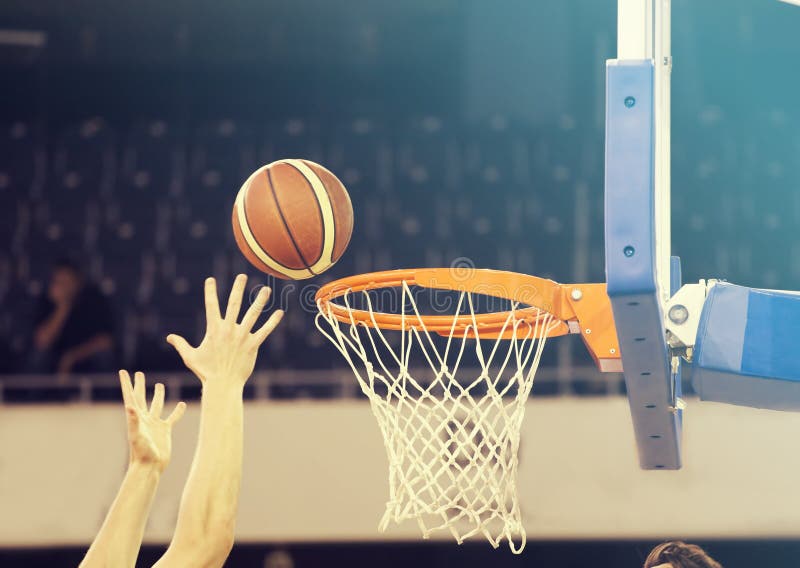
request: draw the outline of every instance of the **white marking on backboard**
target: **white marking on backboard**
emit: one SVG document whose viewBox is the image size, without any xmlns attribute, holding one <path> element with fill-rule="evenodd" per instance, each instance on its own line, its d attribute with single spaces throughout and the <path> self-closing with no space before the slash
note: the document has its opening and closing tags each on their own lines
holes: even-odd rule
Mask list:
<svg viewBox="0 0 800 568">
<path fill-rule="evenodd" d="M 654 63 L 655 154 L 654 159 L 655 193 L 654 197 L 655 219 L 656 278 L 662 305 L 669 299 L 670 285 L 671 230 L 670 169 L 670 78 L 672 65 L 671 52 L 671 0 L 618 0 L 618 60 L 634 60 L 651 59 Z"/>
</svg>

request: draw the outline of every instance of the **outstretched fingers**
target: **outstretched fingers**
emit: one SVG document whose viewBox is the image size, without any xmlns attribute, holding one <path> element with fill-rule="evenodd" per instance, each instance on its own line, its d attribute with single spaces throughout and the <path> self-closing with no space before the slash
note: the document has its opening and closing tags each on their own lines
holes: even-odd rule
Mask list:
<svg viewBox="0 0 800 568">
<path fill-rule="evenodd" d="M 167 336 L 166 340 L 178 353 L 186 365 L 187 363 L 187 357 L 189 357 L 193 349 L 189 343 L 182 336 L 175 334 L 171 334 Z"/>
<path fill-rule="evenodd" d="M 271 288 L 264 286 L 259 291 L 255 299 L 247 311 L 242 321 L 242 325 L 248 332 L 251 331 L 259 316 L 263 311 L 271 294 Z"/>
<path fill-rule="evenodd" d="M 135 403 L 133 389 L 128 371 L 124 370 L 120 370 L 119 373 L 120 384 L 121 388 L 124 405 L 127 408 L 135 408 Z"/>
<path fill-rule="evenodd" d="M 186 409 L 186 403 L 182 401 L 180 401 L 172 412 L 165 420 L 171 427 L 180 420 L 184 414 Z"/>
<path fill-rule="evenodd" d="M 238 319 L 242 302 L 243 296 L 247 281 L 247 276 L 244 274 L 239 274 L 235 280 L 231 290 L 225 316 L 225 320 L 235 323 Z"/>
<path fill-rule="evenodd" d="M 119 377 L 123 399 L 129 421 L 129 426 L 135 429 L 140 420 L 139 413 L 147 410 L 145 396 L 145 378 L 143 372 L 136 372 L 134 376 L 134 384 L 132 385 L 129 373 L 125 370 L 119 370 Z M 161 383 L 157 383 L 154 388 L 154 393 L 149 410 L 150 417 L 158 419 L 163 411 L 165 396 L 165 386 Z M 171 427 L 185 414 L 186 406 L 185 402 L 179 402 L 173 411 L 165 420 Z"/>
<path fill-rule="evenodd" d="M 205 280 L 204 294 L 207 326 L 210 326 L 214 322 L 219 321 L 221 318 L 217 288 L 215 279 L 210 277 Z"/>
<path fill-rule="evenodd" d="M 261 345 L 277 326 L 280 322 L 284 314 L 284 310 L 276 310 L 268 319 L 253 335 L 256 341 L 257 345 Z"/>
<path fill-rule="evenodd" d="M 157 383 L 154 389 L 154 393 L 150 408 L 150 413 L 152 417 L 156 418 L 160 417 L 163 410 L 165 395 L 165 389 L 163 383 Z"/>
<path fill-rule="evenodd" d="M 134 377 L 134 382 L 133 393 L 136 406 L 140 410 L 146 410 L 147 406 L 146 404 L 145 381 L 145 377 L 143 372 L 135 372 Z"/>
</svg>

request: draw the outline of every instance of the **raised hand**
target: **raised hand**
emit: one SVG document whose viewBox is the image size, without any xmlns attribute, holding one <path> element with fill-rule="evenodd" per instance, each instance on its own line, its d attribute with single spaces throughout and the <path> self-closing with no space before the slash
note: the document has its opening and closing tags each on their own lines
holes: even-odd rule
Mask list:
<svg viewBox="0 0 800 568">
<path fill-rule="evenodd" d="M 122 369 L 119 374 L 124 403 L 126 410 L 130 451 L 130 463 L 156 466 L 162 472 L 169 463 L 171 452 L 171 432 L 174 425 L 184 414 L 186 407 L 185 402 L 179 402 L 167 419 L 161 419 L 164 403 L 164 385 L 160 383 L 156 384 L 153 398 L 149 410 L 146 403 L 144 373 L 135 372 L 133 387 L 128 372 Z"/>
<path fill-rule="evenodd" d="M 144 373 L 136 372 L 134 386 L 127 371 L 121 370 L 119 376 L 127 418 L 130 453 L 130 463 L 118 493 L 99 532 L 81 563 L 80 568 L 135 567 L 146 523 L 162 472 L 170 460 L 172 427 L 183 415 L 187 406 L 181 401 L 166 420 L 160 418 L 164 403 L 164 386 L 157 383 L 150 409 L 146 405 Z"/>
<path fill-rule="evenodd" d="M 224 317 L 220 311 L 215 280 L 209 277 L 205 283 L 206 334 L 198 347 L 191 347 L 183 337 L 172 334 L 166 339 L 179 353 L 187 367 L 199 377 L 203 384 L 199 438 L 195 455 L 182 498 L 175 533 L 167 551 L 153 568 L 170 568 L 174 566 L 222 566 L 233 545 L 243 462 L 243 387 L 254 369 L 258 348 L 281 320 L 283 312 L 277 309 L 257 331 L 252 331 L 271 294 L 269 288 L 262 288 L 242 319 L 241 323 L 237 323 L 247 281 L 246 275 L 239 275 L 233 284 Z"/>
<path fill-rule="evenodd" d="M 275 328 L 283 316 L 283 310 L 276 310 L 260 328 L 253 332 L 253 327 L 268 301 L 271 289 L 263 286 L 239 324 L 238 320 L 247 280 L 246 275 L 240 273 L 235 280 L 230 295 L 224 317 L 220 313 L 216 284 L 214 277 L 205 280 L 205 307 L 207 323 L 205 336 L 199 346 L 193 347 L 181 336 L 174 334 L 168 335 L 167 340 L 178 352 L 186 366 L 195 373 L 203 383 L 226 383 L 242 387 L 253 372 L 258 348 Z"/>
</svg>

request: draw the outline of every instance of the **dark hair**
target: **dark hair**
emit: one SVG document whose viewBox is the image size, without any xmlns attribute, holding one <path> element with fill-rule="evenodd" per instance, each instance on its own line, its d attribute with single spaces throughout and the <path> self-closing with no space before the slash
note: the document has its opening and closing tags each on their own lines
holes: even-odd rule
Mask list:
<svg viewBox="0 0 800 568">
<path fill-rule="evenodd" d="M 675 568 L 723 568 L 721 564 L 716 561 L 706 554 L 702 548 L 693 544 L 687 544 L 681 541 L 671 541 L 660 544 L 651 551 L 646 560 L 643 568 L 651 568 L 664 564 L 668 564 Z"/>
</svg>

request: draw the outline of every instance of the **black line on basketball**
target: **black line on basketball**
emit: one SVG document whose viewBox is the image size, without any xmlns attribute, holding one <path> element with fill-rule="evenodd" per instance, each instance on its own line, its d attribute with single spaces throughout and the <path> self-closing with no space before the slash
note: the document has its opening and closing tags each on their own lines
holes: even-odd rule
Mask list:
<svg viewBox="0 0 800 568">
<path fill-rule="evenodd" d="M 247 216 L 247 208 L 242 206 L 242 212 L 244 216 L 244 222 L 247 226 L 256 244 L 263 250 L 263 246 L 259 243 L 257 238 L 252 233 L 252 229 Z M 296 270 L 281 263 L 266 251 L 263 252 L 277 265 L 287 270 Z M 248 248 L 252 251 L 256 258 L 268 268 L 275 270 L 262 260 L 248 244 Z M 250 187 L 249 184 L 242 198 L 243 202 L 246 196 L 247 190 L 248 192 Z M 238 210 L 237 212 L 237 219 L 241 225 L 242 221 L 238 219 Z M 244 232 L 240 226 L 240 232 L 241 230 L 244 236 Z"/>
<path fill-rule="evenodd" d="M 329 200 L 331 208 L 333 223 L 333 241 L 331 251 L 331 262 L 335 263 L 337 259 L 332 258 L 336 247 L 336 237 L 337 231 L 336 210 L 335 210 L 333 197 L 331 192 L 324 180 L 317 173 L 308 161 L 304 160 L 301 160 L 317 177 L 325 190 Z M 323 221 L 323 229 L 322 234 L 323 242 L 320 257 L 324 251 L 324 241 L 325 235 L 324 218 Z M 322 218 L 321 206 L 320 208 L 320 214 Z M 319 207 L 319 203 L 317 199 L 318 208 Z"/>
<path fill-rule="evenodd" d="M 307 261 L 303 255 L 293 235 L 280 205 L 277 194 L 274 187 L 271 174 L 271 170 L 267 169 L 268 184 L 273 195 L 279 215 L 286 230 L 291 242 L 297 253 L 300 259 L 304 264 L 306 269 L 313 275 L 316 275 L 310 268 Z"/>
<path fill-rule="evenodd" d="M 325 236 L 325 220 L 320 203 L 312 184 L 311 180 L 298 168 L 293 164 L 289 164 L 299 172 L 308 185 L 309 189 L 314 197 L 314 201 L 317 206 L 318 211 L 321 224 L 321 233 L 320 252 L 315 262 L 321 259 L 324 252 Z M 325 186 L 323 181 L 317 176 L 321 184 Z M 313 175 L 317 175 L 312 168 L 310 168 Z M 331 202 L 331 211 L 333 217 L 333 208 Z M 309 264 L 309 270 L 314 274 L 311 270 Z M 305 163 L 302 159 L 301 162 Z"/>
</svg>

